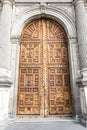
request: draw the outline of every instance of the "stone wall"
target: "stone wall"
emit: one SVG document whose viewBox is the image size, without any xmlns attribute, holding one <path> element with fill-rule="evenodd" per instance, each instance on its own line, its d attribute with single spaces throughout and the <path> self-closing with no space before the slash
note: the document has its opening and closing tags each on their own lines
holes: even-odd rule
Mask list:
<svg viewBox="0 0 87 130">
<path fill-rule="evenodd" d="M 80 65 L 80 60 L 79 49 L 79 45 L 80 41 L 77 34 L 78 34 L 78 30 L 76 31 L 78 25 L 77 20 L 77 16 L 78 18 L 78 22 L 81 18 L 82 19 L 79 14 L 79 17 L 77 12 L 76 14 L 75 11 L 74 5 L 77 6 L 73 2 L 72 4 L 72 0 L 36 0 L 38 1 L 32 0 L 15 0 L 15 2 L 12 0 L 2 0 L 2 7 L 0 10 L 0 14 L 2 14 L 0 18 L 1 25 L 0 34 L 1 32 L 0 39 L 0 45 L 1 43 L 0 52 L 0 57 L 1 55 L 0 62 L 0 91 L 1 89 L 0 93 L 1 97 L 3 94 L 3 99 L 0 98 L 3 102 L 2 101 L 1 103 L 0 114 L 1 120 L 5 119 L 5 117 L 9 117 L 12 118 L 16 117 L 17 98 L 18 82 L 19 53 L 20 47 L 21 37 L 21 33 L 23 29 L 26 25 L 28 23 L 32 20 L 43 17 L 50 18 L 61 24 L 65 30 L 67 35 L 68 40 L 69 62 L 70 68 L 71 88 L 72 92 L 73 110 L 73 116 L 78 119 L 81 115 L 80 92 L 77 83 L 77 79 L 81 76 L 80 73 L 81 66 Z M 3 103 L 6 100 L 4 99 L 7 98 L 7 103 L 3 107 Z M 75 2 L 81 1 L 83 0 L 78 0 Z M 87 90 L 85 88 L 85 94 Z M 82 41 L 83 41 L 84 44 L 84 38 Z M 7 92 L 7 96 L 6 98 L 6 94 Z M 84 5 L 83 8 L 81 9 L 84 9 Z M 2 108 L 5 107 L 5 109 Z"/>
</svg>

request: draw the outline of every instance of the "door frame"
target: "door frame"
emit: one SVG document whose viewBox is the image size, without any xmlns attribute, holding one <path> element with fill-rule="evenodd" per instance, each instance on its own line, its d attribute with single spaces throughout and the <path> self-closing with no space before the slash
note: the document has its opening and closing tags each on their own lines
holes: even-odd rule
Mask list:
<svg viewBox="0 0 87 130">
<path fill-rule="evenodd" d="M 17 99 L 18 81 L 19 58 L 20 50 L 21 37 L 21 33 L 25 25 L 35 19 L 38 19 L 42 17 L 48 18 L 52 19 L 62 25 L 65 30 L 65 31 L 67 35 L 67 42 L 68 48 L 69 62 L 70 72 L 71 90 L 72 94 L 73 110 L 73 116 L 75 117 L 79 116 L 79 112 L 80 104 L 76 105 L 80 100 L 79 97 L 79 91 L 76 82 L 75 82 L 76 80 L 79 68 L 78 60 L 79 62 L 78 53 L 78 47 L 76 35 L 75 22 L 73 17 L 63 10 L 59 8 L 53 7 L 55 8 L 51 7 L 49 9 L 48 5 L 46 11 L 44 14 L 40 12 L 40 9 L 38 6 L 34 6 L 31 8 L 26 10 L 22 16 L 20 13 L 20 17 L 17 18 L 15 23 L 14 24 L 12 28 L 11 37 L 11 50 L 12 48 L 11 55 L 11 64 L 12 78 L 13 84 L 10 93 L 9 102 L 10 100 L 9 107 L 9 116 L 14 117 L 16 117 L 16 113 Z M 36 12 L 36 8 L 39 11 L 39 12 Z M 31 14 L 32 10 L 34 12 Z M 26 13 L 27 10 L 27 15 Z M 78 95 L 78 99 L 77 97 Z"/>
</svg>

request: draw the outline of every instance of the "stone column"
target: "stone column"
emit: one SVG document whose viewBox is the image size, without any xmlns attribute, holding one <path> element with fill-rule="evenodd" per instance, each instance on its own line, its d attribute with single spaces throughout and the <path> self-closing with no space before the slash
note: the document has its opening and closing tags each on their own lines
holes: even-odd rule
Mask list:
<svg viewBox="0 0 87 130">
<path fill-rule="evenodd" d="M 2 0 L 2 8 L 1 23 L 0 38 L 0 121 L 6 120 L 7 122 L 6 118 L 8 118 L 9 104 L 9 93 L 12 82 L 11 81 L 11 75 L 10 66 L 11 54 L 11 50 L 10 35 L 11 28 L 12 14 L 12 10 L 13 0 Z"/>
<path fill-rule="evenodd" d="M 12 18 L 12 9 L 13 5 L 12 7 L 13 3 L 13 0 L 2 0 L 2 7 L 3 5 L 2 9 L 1 22 L 0 38 L 0 67 L 2 68 L 6 68 L 4 69 L 10 70 L 10 59 L 11 51 L 10 36 L 11 26 L 12 22 L 11 24 Z"/>
<path fill-rule="evenodd" d="M 74 0 L 75 9 L 76 21 L 77 33 L 79 48 L 80 61 L 80 65 L 81 69 L 79 77 L 77 82 L 80 89 L 80 94 L 81 104 L 81 108 L 82 114 L 81 121 L 83 125 L 87 126 L 87 15 L 85 9 L 84 0 Z"/>
</svg>

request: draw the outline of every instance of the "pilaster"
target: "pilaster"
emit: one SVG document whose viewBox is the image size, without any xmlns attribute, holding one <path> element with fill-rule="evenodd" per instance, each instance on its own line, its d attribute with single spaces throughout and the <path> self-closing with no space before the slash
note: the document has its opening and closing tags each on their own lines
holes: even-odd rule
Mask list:
<svg viewBox="0 0 87 130">
<path fill-rule="evenodd" d="M 13 0 L 2 0 L 2 8 L 1 23 L 0 38 L 0 105 L 1 103 L 0 108 L 0 121 L 2 121 L 6 119 L 7 117 L 8 119 L 9 103 L 9 96 L 10 88 L 12 85 L 11 76 L 10 65 L 11 49 L 10 36 L 11 24 L 12 18 L 12 14 Z"/>
<path fill-rule="evenodd" d="M 3 0 L 2 3 L 2 8 L 1 23 L 0 38 L 0 45 L 1 43 L 0 48 L 0 56 L 1 54 L 0 63 L 0 67 L 2 68 L 6 68 L 8 71 L 10 68 L 10 57 L 11 51 L 10 36 L 11 29 L 12 19 L 12 12 L 13 2 L 14 4 L 13 0 Z"/>
<path fill-rule="evenodd" d="M 84 2 L 86 1 L 82 0 L 74 0 L 75 9 L 76 21 L 77 34 L 78 38 L 79 49 L 80 61 L 80 67 L 81 69 L 79 77 L 77 82 L 79 87 L 80 93 L 81 106 L 82 116 L 81 121 L 83 125 L 87 126 L 87 35 L 86 37 L 87 33 L 87 16 L 86 14 Z"/>
<path fill-rule="evenodd" d="M 13 83 L 10 91 L 9 102 L 9 117 L 11 118 L 15 118 L 16 114 L 16 111 L 17 107 L 16 109 L 17 105 L 17 98 L 18 84 L 18 74 L 19 70 L 18 72 L 19 66 L 19 60 L 20 48 L 20 44 L 22 39 L 21 35 L 12 35 L 11 38 L 10 42 L 11 40 L 11 67 L 12 77 L 11 75 L 12 79 L 12 83 Z"/>
<path fill-rule="evenodd" d="M 71 83 L 72 97 L 72 102 L 74 107 L 73 110 L 73 117 L 77 123 L 78 121 L 79 123 L 79 118 L 81 114 L 80 103 L 80 99 L 79 88 L 77 87 L 76 80 L 78 76 L 79 65 L 78 50 L 77 38 L 75 37 L 68 37 L 69 41 L 68 47 L 69 55 L 69 60 L 70 74 Z M 73 69 L 74 67 L 74 71 Z"/>
</svg>

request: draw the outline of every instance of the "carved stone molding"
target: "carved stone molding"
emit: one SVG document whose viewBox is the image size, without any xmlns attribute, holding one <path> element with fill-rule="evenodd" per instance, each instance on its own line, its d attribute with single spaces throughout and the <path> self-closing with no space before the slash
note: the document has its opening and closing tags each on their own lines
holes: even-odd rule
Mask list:
<svg viewBox="0 0 87 130">
<path fill-rule="evenodd" d="M 17 18 L 16 17 L 16 22 L 14 24 L 12 28 L 11 35 L 21 35 L 22 29 L 23 31 L 24 26 L 28 24 L 29 20 L 31 21 L 31 20 L 35 19 L 42 17 L 43 13 L 45 17 L 54 19 L 54 20 L 59 22 L 65 29 L 68 35 L 71 36 L 76 36 L 75 22 L 74 18 L 66 11 L 65 13 L 65 10 L 60 7 L 56 7 L 51 5 L 47 5 L 46 3 L 42 3 L 39 5 L 37 4 L 30 7 L 23 12 L 19 14 Z"/>
<path fill-rule="evenodd" d="M 76 37 L 68 36 L 68 39 L 73 40 L 75 40 L 76 42 L 77 38 Z"/>
<path fill-rule="evenodd" d="M 46 12 L 46 3 L 45 2 L 41 2 L 40 4 L 40 8 L 41 14 L 45 14 Z"/>
<path fill-rule="evenodd" d="M 6 4 L 10 4 L 12 6 L 14 4 L 14 0 L 3 0 L 1 1 L 3 5 Z"/>
<path fill-rule="evenodd" d="M 68 37 L 68 39 L 70 42 L 69 43 L 73 44 L 77 44 L 78 46 L 77 38 L 75 37 Z"/>
<path fill-rule="evenodd" d="M 0 87 L 10 87 L 12 83 L 11 80 L 11 72 L 8 70 L 1 68 L 0 69 Z"/>
<path fill-rule="evenodd" d="M 11 36 L 11 39 L 10 40 L 12 44 L 16 44 L 20 43 L 22 38 L 21 37 L 20 35 L 15 35 L 17 36 Z"/>
</svg>

